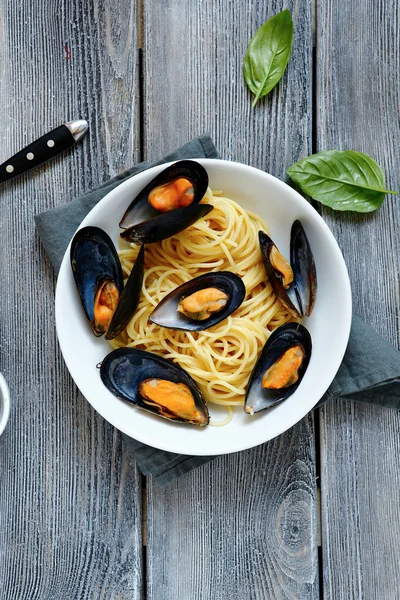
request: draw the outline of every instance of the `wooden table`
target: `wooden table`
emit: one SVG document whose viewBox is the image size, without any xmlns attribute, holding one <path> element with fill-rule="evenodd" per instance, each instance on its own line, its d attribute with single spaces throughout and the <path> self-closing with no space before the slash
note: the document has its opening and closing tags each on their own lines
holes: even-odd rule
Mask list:
<svg viewBox="0 0 400 600">
<path fill-rule="evenodd" d="M 285 434 L 267 444 L 236 455 L 225 456 L 185 476 L 165 490 L 142 478 L 118 431 L 96 414 L 74 385 L 60 355 L 54 325 L 54 273 L 35 232 L 33 216 L 93 188 L 143 158 L 154 159 L 201 132 L 210 131 L 223 157 L 253 165 L 286 180 L 286 169 L 299 158 L 325 148 L 365 150 L 383 166 L 390 190 L 398 187 L 399 141 L 399 2 L 392 0 L 299 0 L 141 0 L 0 0 L 0 101 L 1 161 L 40 135 L 64 121 L 82 117 L 90 122 L 90 135 L 75 150 L 2 188 L 0 223 L 1 346 L 0 367 L 11 387 L 12 409 L 10 422 L 0 441 L 0 600 L 124 599 L 181 600 L 376 599 L 400 599 L 399 542 L 400 415 L 395 411 L 336 401 L 309 415 Z M 380 210 L 369 217 L 321 211 L 342 248 L 351 278 L 355 311 L 396 346 L 399 340 L 399 200 L 389 196 Z M 288 69 L 278 87 L 253 109 L 242 75 L 242 60 L 250 37 L 266 19 L 286 7 L 291 10 L 295 25 L 295 40 Z"/>
</svg>

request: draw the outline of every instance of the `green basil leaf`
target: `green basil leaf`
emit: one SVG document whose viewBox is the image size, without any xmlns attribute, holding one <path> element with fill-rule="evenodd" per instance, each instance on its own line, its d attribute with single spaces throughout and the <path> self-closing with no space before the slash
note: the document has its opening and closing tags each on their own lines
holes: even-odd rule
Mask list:
<svg viewBox="0 0 400 600">
<path fill-rule="evenodd" d="M 247 85 L 251 91 L 255 96 L 253 103 L 253 108 L 259 99 L 269 93 L 272 89 L 280 80 L 286 68 L 290 56 L 293 39 L 294 29 L 290 11 L 286 9 L 269 19 L 265 24 L 261 26 L 250 40 L 243 64 L 244 76 Z"/>
<path fill-rule="evenodd" d="M 353 211 L 365 213 L 374 211 L 381 205 L 386 194 L 397 194 L 397 192 L 385 189 L 384 173 L 377 163 L 370 157 L 363 153 L 350 150 L 340 151 L 332 150 L 318 153 L 307 157 L 294 164 L 288 169 L 288 173 L 292 180 L 300 186 L 301 190 L 319 202 L 335 210 L 346 211 Z"/>
</svg>

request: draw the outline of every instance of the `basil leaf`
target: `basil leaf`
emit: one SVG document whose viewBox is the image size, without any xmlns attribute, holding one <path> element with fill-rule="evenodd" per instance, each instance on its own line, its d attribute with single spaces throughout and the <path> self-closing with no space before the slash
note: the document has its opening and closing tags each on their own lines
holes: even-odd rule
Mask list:
<svg viewBox="0 0 400 600">
<path fill-rule="evenodd" d="M 244 76 L 247 85 L 251 91 L 255 96 L 253 103 L 253 108 L 259 99 L 269 93 L 272 89 L 280 80 L 286 68 L 290 55 L 292 46 L 294 30 L 290 11 L 286 9 L 269 19 L 265 24 L 261 26 L 250 40 L 243 64 Z"/>
<path fill-rule="evenodd" d="M 298 184 L 301 190 L 319 202 L 335 210 L 346 211 L 353 211 L 365 213 L 374 211 L 381 205 L 386 194 L 397 194 L 397 192 L 386 190 L 383 171 L 373 159 L 364 153 L 350 150 L 340 151 L 332 150 L 318 153 L 307 157 L 294 164 L 288 169 L 288 173 L 292 180 Z"/>
</svg>

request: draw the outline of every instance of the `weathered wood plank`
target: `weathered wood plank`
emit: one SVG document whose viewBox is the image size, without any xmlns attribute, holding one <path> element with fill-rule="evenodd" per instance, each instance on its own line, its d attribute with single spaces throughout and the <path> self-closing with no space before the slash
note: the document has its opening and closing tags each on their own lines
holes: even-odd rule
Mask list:
<svg viewBox="0 0 400 600">
<path fill-rule="evenodd" d="M 236 455 L 222 457 L 183 478 L 163 491 L 148 481 L 147 568 L 149 599 L 214 599 L 245 600 L 318 597 L 316 530 L 314 433 L 312 419 L 308 418 L 281 437 L 264 446 Z M 237 2 L 205 0 L 195 3 L 166 0 L 158 10 L 154 10 L 154 3 L 144 0 L 144 109 L 146 158 L 154 158 L 201 132 L 210 130 L 223 156 L 262 168 L 284 178 L 287 166 L 311 150 L 311 20 L 312 2 L 289 2 L 297 32 L 289 68 L 277 89 L 254 109 L 242 76 L 242 60 L 250 37 L 264 21 L 284 7 L 280 2 Z"/>
<path fill-rule="evenodd" d="M 400 594 L 400 578 L 398 566 L 400 463 L 398 450 L 400 437 L 400 416 L 398 412 L 346 403 L 328 405 L 321 413 L 321 471 L 324 597 L 336 600 L 340 598 L 369 599 L 398 598 Z M 317 17 L 317 150 L 350 148 L 368 153 L 384 168 L 389 189 L 398 188 L 399 140 L 398 99 L 399 92 L 398 71 L 400 57 L 398 40 L 399 10 L 397 1 L 354 0 L 350 4 L 328 0 L 319 3 Z M 399 222 L 398 199 L 388 196 L 379 211 L 369 216 L 335 214 L 327 209 L 323 211 L 324 217 L 333 231 L 343 251 L 353 287 L 354 310 L 394 345 L 398 345 L 399 294 L 398 285 L 399 261 Z"/>
<path fill-rule="evenodd" d="M 258 448 L 216 459 L 213 463 L 201 467 L 166 489 L 159 489 L 149 481 L 147 513 L 148 597 L 168 600 L 173 598 L 227 600 L 298 598 L 317 598 L 315 545 L 316 537 L 315 498 L 315 479 L 313 449 L 310 439 L 313 429 L 311 416 L 284 435 Z"/>
<path fill-rule="evenodd" d="M 43 133 L 67 120 L 83 117 L 90 121 L 90 134 L 79 147 L 31 174 L 3 187 L 1 196 L 0 233 L 1 344 L 0 369 L 5 375 L 11 388 L 12 408 L 11 420 L 0 442 L 0 596 L 8 599 L 123 598 L 138 599 L 142 597 L 140 476 L 132 460 L 122 446 L 119 433 L 96 414 L 77 391 L 62 360 L 54 330 L 54 275 L 35 233 L 33 215 L 85 191 L 129 165 L 139 156 L 139 132 L 131 123 L 139 121 L 137 97 L 137 8 L 134 0 L 117 3 L 106 1 L 39 2 L 0 0 L 0 101 L 1 161 Z M 71 51 L 68 61 L 64 45 Z"/>
</svg>

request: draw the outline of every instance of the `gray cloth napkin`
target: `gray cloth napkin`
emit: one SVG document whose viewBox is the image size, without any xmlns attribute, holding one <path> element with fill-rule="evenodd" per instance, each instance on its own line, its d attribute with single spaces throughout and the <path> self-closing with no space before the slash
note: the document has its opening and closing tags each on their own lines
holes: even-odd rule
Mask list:
<svg viewBox="0 0 400 600">
<path fill-rule="evenodd" d="M 321 405 L 331 398 L 347 399 L 389 407 L 400 408 L 400 353 L 358 318 L 353 316 L 350 340 L 341 366 L 333 382 L 317 406 Z M 216 149 L 208 134 L 194 139 L 177 150 L 154 163 L 143 162 L 128 170 L 94 190 L 67 204 L 48 211 L 35 217 L 36 226 L 42 242 L 55 269 L 58 273 L 63 256 L 74 233 L 85 216 L 104 196 L 124 180 L 152 166 L 185 158 L 220 158 Z M 125 442 L 131 449 L 139 467 L 144 475 L 151 475 L 160 486 L 166 486 L 187 472 L 214 459 L 214 456 L 201 457 L 176 454 L 156 449 L 123 435 Z"/>
</svg>

